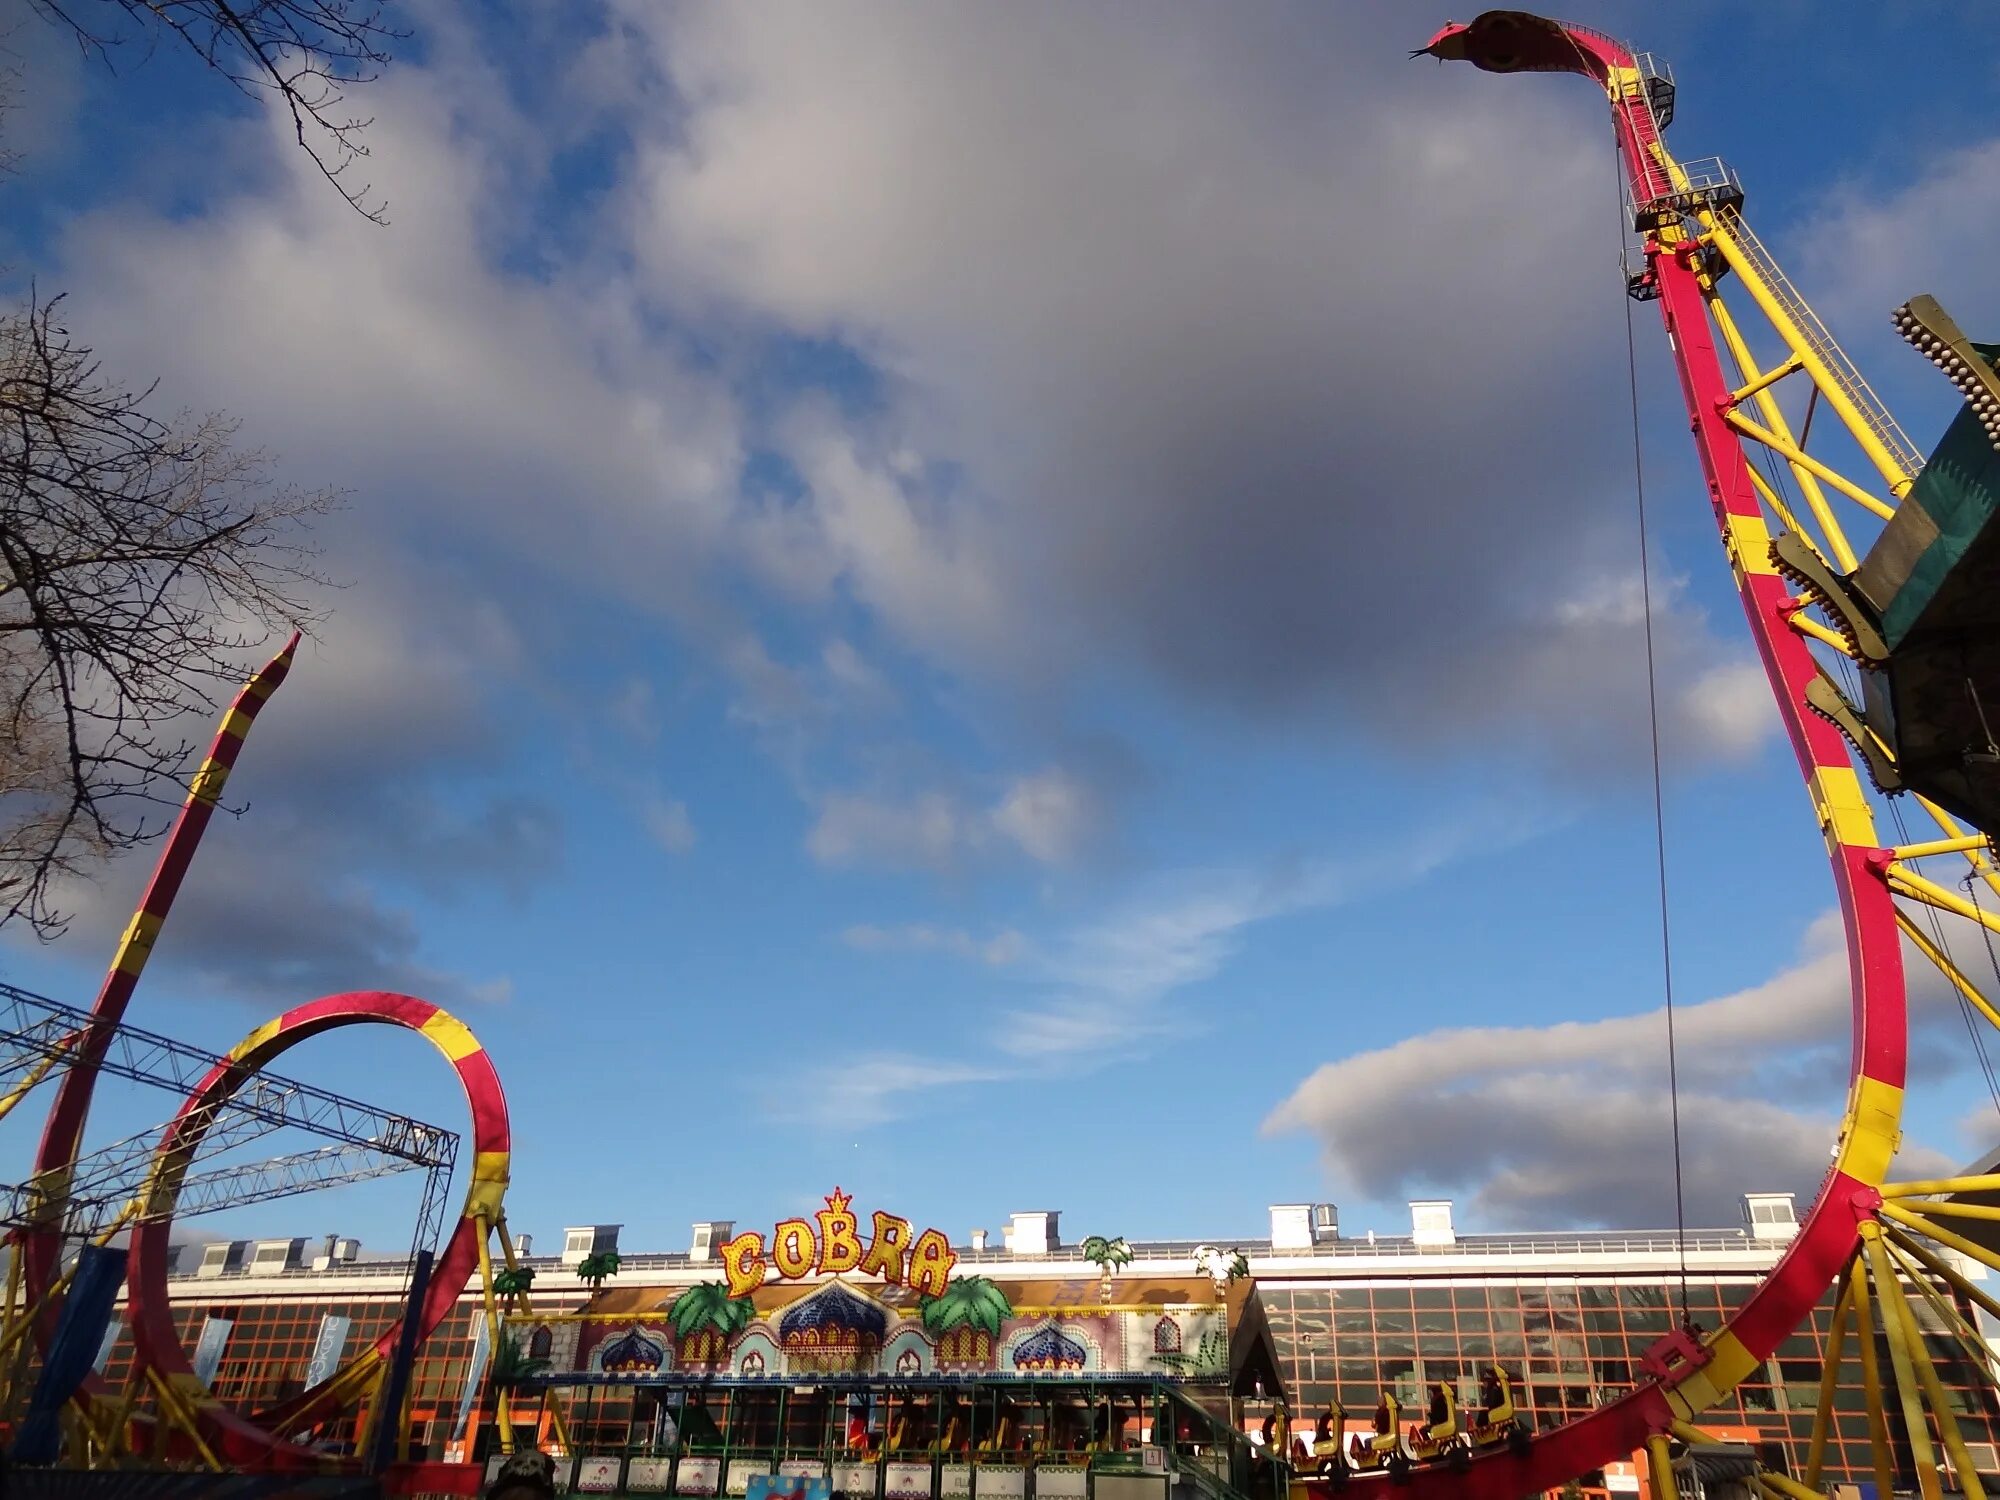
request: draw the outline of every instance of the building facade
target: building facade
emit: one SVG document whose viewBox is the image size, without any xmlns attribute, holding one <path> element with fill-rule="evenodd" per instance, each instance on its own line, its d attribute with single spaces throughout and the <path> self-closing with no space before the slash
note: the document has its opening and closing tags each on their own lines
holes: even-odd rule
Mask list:
<svg viewBox="0 0 2000 1500">
<path fill-rule="evenodd" d="M 1750 1195 L 1740 1227 L 1670 1232 L 1459 1235 L 1448 1202 L 1413 1203 L 1408 1234 L 1344 1238 L 1329 1205 L 1274 1206 L 1268 1238 L 1232 1245 L 1186 1241 L 1133 1243 L 1130 1263 L 1107 1267 L 1061 1237 L 1056 1213 L 1014 1214 L 997 1247 L 982 1232 L 954 1250 L 953 1276 L 990 1278 L 1024 1314 L 977 1350 L 980 1361 L 1037 1335 L 1025 1315 L 1041 1312 L 1055 1329 L 1079 1326 L 1084 1308 L 1138 1294 L 1118 1287 L 1182 1287 L 1222 1255 L 1242 1251 L 1267 1355 L 1249 1366 L 1238 1349 L 1229 1420 L 1253 1432 L 1280 1401 L 1298 1434 L 1333 1412 L 1340 1432 L 1366 1431 L 1385 1391 L 1416 1416 L 1437 1382 L 1452 1382 L 1468 1407 L 1487 1368 L 1506 1370 L 1521 1414 L 1535 1427 L 1557 1426 L 1630 1389 L 1644 1351 L 1687 1319 L 1710 1330 L 1726 1320 L 1776 1262 L 1796 1228 L 1789 1195 Z M 573 1274 L 580 1262 L 618 1246 L 616 1225 L 570 1230 L 562 1255 L 525 1258 L 537 1271 L 533 1316 L 510 1319 L 507 1335 L 542 1371 L 513 1401 L 520 1439 L 560 1445 L 539 1392 L 554 1387 L 567 1413 L 567 1448 L 576 1455 L 659 1452 L 667 1388 L 686 1371 L 740 1379 L 767 1375 L 790 1387 L 837 1367 L 793 1358 L 799 1350 L 677 1345 L 671 1307 L 688 1289 L 737 1277 L 732 1223 L 698 1224 L 686 1252 L 625 1254 L 616 1276 L 595 1294 Z M 184 1255 L 170 1287 L 185 1345 L 221 1400 L 255 1411 L 285 1400 L 378 1337 L 400 1317 L 406 1268 L 326 1253 L 308 1262 L 298 1242 L 275 1241 Z M 476 1286 L 423 1349 L 409 1402 L 413 1456 L 478 1458 L 493 1444 L 488 1344 Z M 1761 1447 L 1767 1464 L 1798 1472 L 1813 1428 L 1832 1295 L 1706 1426 Z M 2000 1421 L 1984 1351 L 1964 1347 L 1934 1318 L 1923 1324 L 1977 1465 L 1999 1472 Z M 1868 1421 L 1852 1356 L 1835 1393 L 1836 1430 L 1826 1458 L 1828 1480 L 1868 1478 Z M 908 1337 L 904 1365 L 882 1358 L 881 1373 L 943 1370 L 972 1357 L 976 1329 Z M 1073 1377 L 1130 1378 L 1144 1359 L 1092 1347 L 1079 1336 Z M 1611 1493 L 1639 1488 L 1637 1465 L 1609 1467 L 1600 1486 Z M 99 1364 L 117 1378 L 130 1358 L 129 1336 L 117 1333 Z M 1160 1340 L 1182 1332 L 1179 1312 L 1145 1324 Z M 808 1449 L 823 1437 L 774 1429 L 772 1440 Z M 892 1319 L 901 1293 L 916 1328 L 910 1288 L 881 1287 Z M 800 1296 L 830 1279 L 809 1272 L 796 1279 Z M 841 1279 L 869 1292 L 869 1276 L 845 1267 Z M 1131 1440 L 1145 1439 L 1144 1413 L 1134 1408 Z M 1970 1324 L 1982 1315 L 1953 1296 Z M 1051 1309 L 1076 1308 L 1068 1324 Z"/>
</svg>

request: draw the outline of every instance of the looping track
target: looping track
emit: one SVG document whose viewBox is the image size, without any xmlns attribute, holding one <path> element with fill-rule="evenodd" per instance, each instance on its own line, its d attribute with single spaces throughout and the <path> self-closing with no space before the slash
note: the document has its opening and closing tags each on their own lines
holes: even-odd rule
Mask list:
<svg viewBox="0 0 2000 1500">
<path fill-rule="evenodd" d="M 151 1191 L 161 1209 L 169 1209 L 180 1180 L 215 1112 L 213 1107 L 271 1061 L 299 1043 L 333 1030 L 358 1025 L 388 1025 L 417 1032 L 435 1045 L 456 1071 L 472 1115 L 474 1157 L 465 1208 L 437 1263 L 419 1317 L 418 1337 L 427 1338 L 452 1311 L 479 1266 L 480 1246 L 507 1185 L 510 1141 L 507 1108 L 496 1072 L 486 1052 L 462 1023 L 431 1003 L 405 995 L 370 991 L 328 996 L 293 1009 L 250 1034 L 195 1088 L 161 1139 Z M 204 1438 L 224 1462 L 263 1467 L 316 1464 L 317 1456 L 283 1441 L 277 1434 L 298 1430 L 365 1395 L 393 1350 L 398 1330 L 394 1326 L 330 1378 L 271 1410 L 247 1417 L 215 1400 L 195 1375 L 174 1323 L 167 1290 L 167 1250 L 172 1219 L 164 1211 L 151 1215 L 133 1234 L 130 1270 L 130 1314 L 138 1363 L 172 1383 L 191 1400 Z"/>
<path fill-rule="evenodd" d="M 1646 247 L 1722 546 L 1823 836 L 1842 913 L 1853 994 L 1853 1038 L 1849 1093 L 1834 1162 L 1786 1255 L 1726 1326 L 1693 1344 L 1662 1344 L 1639 1387 L 1578 1421 L 1538 1434 L 1524 1452 L 1476 1456 L 1466 1469 L 1420 1468 L 1394 1487 L 1397 1496 L 1510 1500 L 1618 1460 L 1723 1399 L 1803 1321 L 1856 1256 L 1862 1222 L 1872 1219 L 1898 1138 L 1906 1063 L 1905 987 L 1896 915 L 1870 811 L 1845 738 L 1806 701 L 1819 670 L 1801 635 L 1787 624 L 1797 604 L 1771 558 L 1771 536 L 1738 434 L 1724 418 L 1733 395 L 1715 344 L 1695 243 L 1674 226 L 1647 232 Z M 1634 55 L 1621 44 L 1589 30 L 1503 10 L 1439 31 L 1423 53 L 1499 72 L 1571 72 L 1594 80 L 1607 93 L 1633 203 L 1654 203 L 1687 185 L 1663 144 Z M 1355 1475 L 1347 1483 L 1348 1493 L 1388 1486 L 1387 1476 Z"/>
</svg>

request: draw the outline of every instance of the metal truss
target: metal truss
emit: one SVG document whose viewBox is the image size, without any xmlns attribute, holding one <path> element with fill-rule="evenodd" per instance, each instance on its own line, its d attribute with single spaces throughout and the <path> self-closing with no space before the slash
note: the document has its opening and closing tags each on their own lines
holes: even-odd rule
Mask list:
<svg viewBox="0 0 2000 1500">
<path fill-rule="evenodd" d="M 93 1193 L 69 1195 L 64 1205 L 64 1234 L 76 1238 L 95 1237 L 114 1225 L 167 1217 L 186 1218 L 337 1186 L 425 1169 L 415 1163 L 342 1142 L 256 1162 L 238 1163 L 185 1177 L 171 1202 L 154 1207 L 145 1203 L 143 1177 L 136 1191 L 123 1183 L 103 1186 Z M 0 1185 L 0 1227 L 27 1227 L 42 1224 L 41 1195 L 34 1185 Z M 449 1182 L 450 1165 L 444 1164 L 427 1169 L 435 1178 Z"/>
<path fill-rule="evenodd" d="M 176 1192 L 155 1204 L 150 1190 L 163 1131 L 158 1126 L 77 1158 L 60 1209 L 66 1235 L 96 1235 L 114 1223 L 201 1214 L 414 1170 L 426 1175 L 414 1247 L 435 1245 L 444 1224 L 446 1193 L 457 1159 L 458 1133 L 292 1079 L 255 1071 L 226 1099 L 204 1106 L 203 1119 L 183 1123 L 183 1137 L 198 1140 L 183 1167 L 289 1127 L 326 1139 L 328 1145 L 263 1161 L 186 1171 Z M 84 1038 L 102 1039 L 101 1073 L 162 1089 L 184 1099 L 230 1058 L 125 1024 L 107 1026 L 84 1011 L 0 983 L 0 1085 L 14 1080 L 17 1090 L 95 1049 Z M 41 1186 L 33 1182 L 0 1185 L 0 1227 L 47 1225 L 51 1214 Z"/>
</svg>

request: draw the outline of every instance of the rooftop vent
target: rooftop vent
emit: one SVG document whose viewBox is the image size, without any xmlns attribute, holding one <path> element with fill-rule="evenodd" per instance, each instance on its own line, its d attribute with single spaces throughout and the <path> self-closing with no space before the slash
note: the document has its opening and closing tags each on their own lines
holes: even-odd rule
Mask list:
<svg viewBox="0 0 2000 1500">
<path fill-rule="evenodd" d="M 244 1240 L 221 1242 L 212 1242 L 205 1246 L 196 1272 L 197 1276 L 206 1278 L 218 1277 L 241 1269 L 251 1242 Z"/>
<path fill-rule="evenodd" d="M 1412 1217 L 1412 1238 L 1417 1248 L 1441 1248 L 1454 1246 L 1456 1239 L 1453 1223 L 1453 1204 L 1451 1200 L 1410 1201 Z"/>
<path fill-rule="evenodd" d="M 1798 1227 L 1794 1193 L 1750 1193 L 1743 1195 L 1744 1219 L 1752 1239 L 1760 1241 L 1789 1241 L 1797 1235 Z"/>
<path fill-rule="evenodd" d="M 592 1255 L 617 1251 L 619 1231 L 622 1225 L 573 1226 L 566 1228 L 561 1263 L 566 1266 L 578 1265 Z"/>
<path fill-rule="evenodd" d="M 1058 1212 L 1054 1211 L 1014 1212 L 1004 1233 L 1006 1249 L 1016 1256 L 1052 1254 L 1059 1245 Z"/>
<path fill-rule="evenodd" d="M 734 1221 L 707 1221 L 694 1223 L 690 1252 L 690 1260 L 703 1263 L 715 1258 L 720 1246 L 732 1237 Z"/>
<path fill-rule="evenodd" d="M 1310 1249 L 1313 1243 L 1312 1220 L 1312 1204 L 1299 1203 L 1270 1206 L 1270 1238 L 1273 1251 Z"/>
</svg>

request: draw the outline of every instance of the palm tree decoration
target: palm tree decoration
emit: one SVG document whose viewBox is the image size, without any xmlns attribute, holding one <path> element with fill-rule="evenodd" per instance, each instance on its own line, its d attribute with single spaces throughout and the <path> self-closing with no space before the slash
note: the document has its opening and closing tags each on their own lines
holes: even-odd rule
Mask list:
<svg viewBox="0 0 2000 1500">
<path fill-rule="evenodd" d="M 537 1270 L 527 1266 L 514 1266 L 500 1270 L 493 1275 L 492 1282 L 496 1297 L 526 1297 L 531 1291 Z"/>
<path fill-rule="evenodd" d="M 518 1337 L 508 1334 L 503 1336 L 495 1351 L 491 1367 L 491 1378 L 495 1386 L 502 1390 L 509 1390 L 548 1373 L 551 1368 L 550 1359 L 527 1356 Z"/>
<path fill-rule="evenodd" d="M 595 1292 L 600 1290 L 604 1281 L 618 1273 L 621 1263 L 621 1256 L 615 1250 L 591 1254 L 576 1265 L 576 1275 Z"/>
<path fill-rule="evenodd" d="M 1219 1290 L 1250 1275 L 1250 1266 L 1246 1255 L 1238 1249 L 1232 1248 L 1226 1251 L 1210 1245 L 1203 1245 L 1194 1252 L 1194 1262 L 1199 1271 L 1213 1280 Z"/>
<path fill-rule="evenodd" d="M 683 1360 L 712 1361 L 757 1315 L 749 1297 L 732 1297 L 724 1281 L 698 1283 L 681 1294 L 668 1310 L 668 1321 L 681 1341 Z"/>
<path fill-rule="evenodd" d="M 1005 1321 L 1015 1312 L 1002 1290 L 988 1278 L 974 1275 L 954 1279 L 940 1296 L 924 1298 L 920 1306 L 921 1325 L 936 1339 L 941 1360 L 974 1362 L 988 1357 Z"/>
<path fill-rule="evenodd" d="M 1203 1334 L 1194 1352 L 1166 1353 L 1155 1353 L 1152 1357 L 1155 1362 L 1181 1378 L 1215 1374 L 1227 1371 L 1227 1349 L 1226 1336 L 1218 1330 L 1211 1329 Z"/>
<path fill-rule="evenodd" d="M 1082 1258 L 1098 1266 L 1101 1274 L 1101 1295 L 1105 1300 L 1109 1300 L 1114 1274 L 1117 1269 L 1130 1264 L 1134 1255 L 1123 1237 L 1110 1238 L 1094 1235 L 1085 1239 L 1081 1247 Z"/>
</svg>

